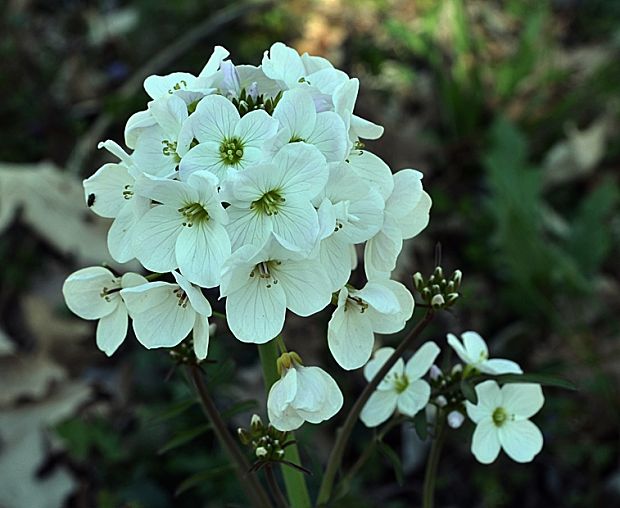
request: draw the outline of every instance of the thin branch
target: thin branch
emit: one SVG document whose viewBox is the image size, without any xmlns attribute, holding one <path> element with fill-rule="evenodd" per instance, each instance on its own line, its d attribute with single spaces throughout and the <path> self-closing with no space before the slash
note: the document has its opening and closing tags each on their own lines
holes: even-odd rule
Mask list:
<svg viewBox="0 0 620 508">
<path fill-rule="evenodd" d="M 264 469 L 268 484 L 271 492 L 277 504 L 278 508 L 288 508 L 288 503 L 281 490 L 278 484 L 271 464 L 267 464 L 267 465 Z"/>
<path fill-rule="evenodd" d="M 195 389 L 201 401 L 203 409 L 208 419 L 212 424 L 217 437 L 230 459 L 236 466 L 241 488 L 245 490 L 247 498 L 254 507 L 259 508 L 270 508 L 271 502 L 265 490 L 258 480 L 257 475 L 250 473 L 250 464 L 237 445 L 227 428 L 205 385 L 200 369 L 195 365 L 188 365 L 187 369 Z"/>
<path fill-rule="evenodd" d="M 379 384 L 392 367 L 424 330 L 434 317 L 434 311 L 431 307 L 427 311 L 424 317 L 401 343 L 390 357 L 363 390 L 351 409 L 344 423 L 337 433 L 336 441 L 329 456 L 325 473 L 322 480 L 317 501 L 317 506 L 325 506 L 330 499 L 336 474 L 340 468 L 344 452 L 354 427 L 364 406 Z"/>
</svg>

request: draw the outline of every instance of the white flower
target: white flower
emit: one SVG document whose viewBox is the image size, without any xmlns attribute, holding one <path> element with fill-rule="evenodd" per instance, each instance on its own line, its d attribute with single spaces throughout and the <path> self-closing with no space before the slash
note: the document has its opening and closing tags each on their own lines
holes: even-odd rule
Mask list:
<svg viewBox="0 0 620 508">
<path fill-rule="evenodd" d="M 341 408 L 343 404 L 343 396 L 335 380 L 319 367 L 307 367 L 291 362 L 290 368 L 286 369 L 283 377 L 272 385 L 268 395 L 267 406 L 270 423 L 277 429 L 281 431 L 291 431 L 297 429 L 305 422 L 316 424 L 320 423 L 333 417 Z"/>
<path fill-rule="evenodd" d="M 279 334 L 283 327 L 286 309 L 300 316 L 308 316 L 322 310 L 331 301 L 331 293 L 328 280 L 318 260 L 293 258 L 295 254 L 280 247 L 273 241 L 264 248 L 258 251 L 255 247 L 248 245 L 236 251 L 227 261 L 224 266 L 220 291 L 222 297 L 227 296 L 226 313 L 228 325 L 235 336 L 242 342 L 261 343 L 267 342 Z"/>
<path fill-rule="evenodd" d="M 318 209 L 320 228 L 319 258 L 332 284 L 331 291 L 336 291 L 348 281 L 355 260 L 351 255 L 351 245 L 364 242 L 378 232 L 383 222 L 384 201 L 377 191 L 373 189 L 345 163 L 330 164 L 330 175 L 324 191 L 313 200 Z"/>
<path fill-rule="evenodd" d="M 420 233 L 428 225 L 431 202 L 431 198 L 422 188 L 422 173 L 409 169 L 398 171 L 394 176 L 394 187 L 385 204 L 383 225 L 379 233 L 369 240 L 366 244 L 364 254 L 364 267 L 368 278 L 388 277 L 395 267 L 398 256 L 402 249 L 403 239 L 409 239 Z"/>
<path fill-rule="evenodd" d="M 328 162 L 338 162 L 343 161 L 348 150 L 348 141 L 344 123 L 336 113 L 329 111 L 317 113 L 313 99 L 309 91 L 303 88 L 298 88 L 284 92 L 273 113 L 273 117 L 279 121 L 280 128 L 274 148 L 278 149 L 287 143 L 297 142 L 301 141 L 316 146 L 324 156 Z"/>
<path fill-rule="evenodd" d="M 353 114 L 353 110 L 357 99 L 359 88 L 359 81 L 356 77 L 340 83 L 333 92 L 333 102 L 336 114 L 339 114 L 344 121 L 351 140 L 355 141 L 359 138 L 375 140 L 382 136 L 384 131 L 383 127 Z"/>
<path fill-rule="evenodd" d="M 455 335 L 451 334 L 446 335 L 449 344 L 465 364 L 470 366 L 483 373 L 497 375 L 511 373 L 517 373 L 519 374 L 523 372 L 519 365 L 511 360 L 503 359 L 489 359 L 489 355 L 487 346 L 485 342 L 478 333 L 472 331 L 468 331 L 461 334 L 464 343 L 461 343 Z"/>
<path fill-rule="evenodd" d="M 219 284 L 222 264 L 231 252 L 230 241 L 224 226 L 227 220 L 227 215 L 219 200 L 217 189 L 217 177 L 206 171 L 200 171 L 190 176 L 187 182 L 164 180 L 141 179 L 137 191 L 143 195 L 159 203 L 142 216 L 135 228 L 134 239 L 134 250 L 137 258 L 148 269 L 155 272 L 166 272 L 179 267 L 182 274 L 192 282 L 204 287 L 213 287 Z"/>
<path fill-rule="evenodd" d="M 270 144 L 277 132 L 278 122 L 262 110 L 251 111 L 242 117 L 231 101 L 220 95 L 211 95 L 202 99 L 184 127 L 183 139 L 196 138 L 200 143 L 184 154 L 180 167 L 180 177 L 185 180 L 191 173 L 201 170 L 207 170 L 217 175 L 220 180 L 226 180 L 231 170 L 242 169 L 253 163 L 260 161 L 270 149 Z"/>
<path fill-rule="evenodd" d="M 122 290 L 121 294 L 131 314 L 133 321 L 133 328 L 137 338 L 146 348 L 173 347 L 177 345 L 192 331 L 194 348 L 197 358 L 203 359 L 207 356 L 209 341 L 209 325 L 208 318 L 211 314 L 211 306 L 200 290 L 176 272 L 172 272 L 177 284 L 160 281 L 150 282 L 134 287 Z"/>
<path fill-rule="evenodd" d="M 356 369 L 366 364 L 371 355 L 374 344 L 374 333 L 387 334 L 395 333 L 403 329 L 407 320 L 412 316 L 414 305 L 414 298 L 404 285 L 396 281 L 385 279 L 369 281 L 360 291 L 346 286 L 341 289 L 338 296 L 338 305 L 328 324 L 328 342 L 329 348 L 334 358 L 341 367 L 347 370 Z"/>
<path fill-rule="evenodd" d="M 132 130 L 126 132 L 129 141 L 133 143 L 134 149 L 132 156 L 133 160 L 141 172 L 162 177 L 170 177 L 174 175 L 183 156 L 188 152 L 192 139 L 191 132 L 181 130 L 188 118 L 187 104 L 179 97 L 175 95 L 169 95 L 153 101 L 149 105 L 149 111 L 154 121 L 151 126 L 147 126 L 147 118 L 136 120 L 132 126 Z"/>
<path fill-rule="evenodd" d="M 375 427 L 386 421 L 396 409 L 402 414 L 411 417 L 426 406 L 429 400 L 431 392 L 430 384 L 421 379 L 429 370 L 440 351 L 437 345 L 433 342 L 425 342 L 406 364 L 400 357 L 380 383 L 365 405 L 359 417 L 367 427 Z M 389 346 L 377 350 L 373 359 L 364 367 L 364 374 L 367 380 L 371 381 L 395 350 Z"/>
<path fill-rule="evenodd" d="M 492 463 L 497 457 L 501 447 L 514 460 L 521 463 L 529 462 L 541 451 L 543 443 L 543 437 L 537 426 L 528 419 L 540 410 L 544 402 L 544 397 L 540 385 L 527 383 L 517 384 L 506 384 L 500 389 L 499 385 L 492 379 L 478 384 L 475 388 L 478 399 L 477 405 L 466 402 L 467 413 L 469 417 L 476 425 L 473 436 L 471 450 L 478 461 L 485 464 Z"/>
<path fill-rule="evenodd" d="M 113 354 L 126 337 L 128 322 L 128 316 L 127 309 L 120 293 L 121 289 L 143 284 L 147 281 L 139 274 L 129 272 L 120 277 L 116 277 L 112 272 L 103 267 L 88 267 L 77 271 L 70 275 L 63 284 L 62 290 L 67 305 L 70 310 L 81 318 L 91 320 L 99 320 L 96 333 L 96 340 L 98 348 L 109 356 Z"/>
<path fill-rule="evenodd" d="M 316 147 L 302 143 L 295 143 L 284 146 L 270 161 L 254 165 L 251 170 L 242 172 L 229 182 L 230 186 L 227 198 L 231 205 L 227 210 L 230 218 L 228 229 L 234 250 L 246 244 L 261 248 L 272 236 L 284 247 L 289 250 L 308 252 L 313 249 L 318 239 L 319 228 L 318 215 L 311 201 L 323 188 L 328 178 L 328 169 L 323 157 Z"/>
<path fill-rule="evenodd" d="M 108 248 L 112 258 L 121 263 L 127 262 L 135 257 L 133 249 L 133 235 L 135 226 L 139 220 L 150 207 L 149 200 L 135 194 L 134 190 L 135 182 L 138 173 L 129 155 L 115 142 L 109 140 L 99 144 L 99 148 L 103 147 L 120 158 L 121 162 L 104 164 L 97 172 L 83 182 L 85 198 L 91 210 L 101 217 L 114 218 L 107 237 Z"/>
</svg>

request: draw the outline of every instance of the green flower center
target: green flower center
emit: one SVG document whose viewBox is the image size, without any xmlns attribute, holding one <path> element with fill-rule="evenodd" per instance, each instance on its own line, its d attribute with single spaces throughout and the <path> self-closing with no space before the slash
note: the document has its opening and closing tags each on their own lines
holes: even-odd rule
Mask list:
<svg viewBox="0 0 620 508">
<path fill-rule="evenodd" d="M 251 203 L 251 209 L 255 210 L 260 213 L 270 216 L 278 213 L 279 209 L 286 200 L 281 194 L 279 190 L 271 190 L 266 193 L 259 199 Z"/>
<path fill-rule="evenodd" d="M 238 165 L 242 158 L 244 153 L 243 148 L 243 142 L 238 138 L 234 137 L 224 139 L 220 146 L 220 156 L 223 164 L 228 165 Z"/>
<path fill-rule="evenodd" d="M 505 409 L 501 407 L 497 407 L 493 413 L 492 417 L 494 424 L 498 427 L 500 427 L 508 420 L 509 416 Z"/>
<path fill-rule="evenodd" d="M 182 214 L 185 219 L 181 225 L 188 227 L 192 227 L 194 223 L 200 223 L 208 221 L 210 217 L 206 209 L 199 203 L 190 203 L 183 207 L 178 209 L 178 212 Z"/>
<path fill-rule="evenodd" d="M 305 142 L 306 140 L 303 138 L 299 137 L 299 136 L 294 134 L 289 141 L 289 143 L 301 142 Z"/>
<path fill-rule="evenodd" d="M 395 389 L 399 394 L 405 391 L 409 385 L 409 381 L 406 375 L 404 374 L 402 375 L 396 375 L 394 381 L 394 385 Z"/>
</svg>

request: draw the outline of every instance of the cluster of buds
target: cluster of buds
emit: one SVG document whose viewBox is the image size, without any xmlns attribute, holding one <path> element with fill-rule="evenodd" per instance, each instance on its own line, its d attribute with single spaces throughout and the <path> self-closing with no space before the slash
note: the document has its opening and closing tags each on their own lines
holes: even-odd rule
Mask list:
<svg viewBox="0 0 620 508">
<path fill-rule="evenodd" d="M 464 378 L 462 365 L 460 363 L 453 366 L 450 372 L 445 373 L 434 364 L 429 371 L 430 382 L 434 397 L 432 398 L 434 405 L 443 410 L 446 414 L 446 421 L 451 428 L 459 428 L 463 423 L 465 419 L 464 396 L 462 392 L 461 382 Z"/>
<path fill-rule="evenodd" d="M 254 471 L 269 463 L 282 461 L 285 453 L 284 449 L 287 445 L 286 441 L 288 432 L 280 431 L 276 429 L 270 424 L 265 427 L 259 415 L 255 414 L 251 417 L 250 429 L 239 428 L 237 432 L 241 443 L 252 448 L 253 455 L 256 457 L 256 461 L 252 467 Z"/>
<path fill-rule="evenodd" d="M 445 276 L 441 266 L 437 266 L 427 282 L 419 271 L 413 275 L 413 280 L 416 290 L 420 293 L 423 300 L 434 309 L 444 309 L 452 306 L 460 296 L 458 291 L 461 285 L 462 272 L 456 269 L 448 280 Z"/>
<path fill-rule="evenodd" d="M 196 356 L 194 352 L 193 345 L 193 338 L 191 336 L 170 350 L 169 354 L 172 360 L 178 365 L 186 364 L 191 365 L 195 365 L 202 362 Z"/>
</svg>

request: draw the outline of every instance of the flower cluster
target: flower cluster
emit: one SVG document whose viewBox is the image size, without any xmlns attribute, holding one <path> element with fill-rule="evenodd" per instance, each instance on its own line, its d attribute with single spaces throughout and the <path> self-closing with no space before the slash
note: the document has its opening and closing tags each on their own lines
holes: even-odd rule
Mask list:
<svg viewBox="0 0 620 508">
<path fill-rule="evenodd" d="M 451 428 L 458 428 L 464 422 L 464 413 L 476 424 L 471 449 L 476 459 L 485 464 L 493 462 L 502 448 L 516 462 L 529 462 L 542 450 L 543 439 L 540 429 L 528 419 L 540 410 L 544 402 L 541 386 L 535 383 L 519 382 L 517 376 L 501 387 L 497 381 L 488 377 L 506 374 L 524 374 L 517 363 L 504 359 L 489 359 L 487 344 L 476 332 L 470 331 L 462 333 L 462 342 L 452 334 L 448 334 L 448 343 L 465 365 L 457 364 L 446 374 L 433 363 L 441 351 L 434 342 L 424 343 L 406 363 L 400 357 L 382 380 L 363 408 L 360 418 L 367 427 L 375 427 L 387 421 L 395 411 L 406 417 L 413 417 L 425 408 L 438 419 L 439 410 Z M 394 352 L 393 348 L 385 347 L 376 351 L 373 358 L 365 367 L 364 374 L 368 381 L 372 380 Z M 466 388 L 469 382 L 475 383 L 474 396 L 475 403 L 467 399 L 471 397 Z M 428 372 L 430 381 L 422 379 Z"/>
<path fill-rule="evenodd" d="M 126 336 L 129 315 L 136 337 L 146 348 L 175 347 L 192 332 L 196 357 L 204 360 L 208 351 L 211 307 L 201 290 L 219 287 L 220 298 L 226 298 L 226 321 L 235 338 L 248 343 L 267 343 L 282 332 L 287 310 L 301 317 L 313 316 L 332 302 L 337 305 L 328 327 L 328 346 L 334 358 L 345 370 L 363 367 L 372 355 L 375 334 L 400 332 L 412 314 L 414 303 L 411 293 L 400 283 L 390 279 L 404 240 L 416 236 L 428 223 L 431 200 L 422 187 L 422 173 L 408 168 L 394 174 L 384 161 L 364 147 L 362 139 L 379 139 L 384 128 L 353 114 L 360 84 L 323 58 L 299 53 L 281 43 L 275 43 L 264 55 L 260 66 L 232 64 L 227 49 L 217 47 L 198 76 L 182 72 L 146 78 L 144 88 L 151 99 L 146 108 L 130 117 L 123 132 L 128 151 L 112 140 L 99 143 L 119 160 L 105 164 L 84 182 L 86 203 L 94 213 L 113 220 L 107 237 L 110 256 L 120 264 L 135 259 L 151 274 L 145 278 L 136 274 L 117 275 L 102 267 L 85 268 L 69 276 L 63 289 L 69 309 L 85 319 L 98 319 L 97 344 L 108 356 L 114 352 Z M 352 272 L 358 265 L 356 246 L 363 246 L 363 266 L 368 283 L 359 290 L 348 284 Z"/>
</svg>

